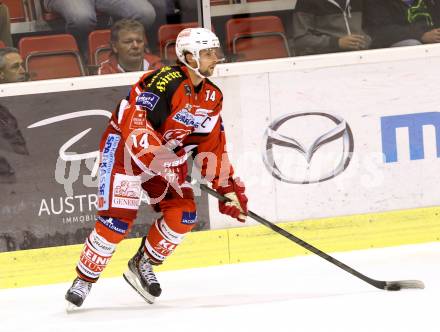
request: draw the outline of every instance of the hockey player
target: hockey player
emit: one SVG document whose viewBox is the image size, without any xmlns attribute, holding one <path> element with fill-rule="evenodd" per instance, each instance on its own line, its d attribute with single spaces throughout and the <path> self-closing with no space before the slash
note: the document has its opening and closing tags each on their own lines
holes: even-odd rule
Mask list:
<svg viewBox="0 0 440 332">
<path fill-rule="evenodd" d="M 151 266 L 161 264 L 175 249 L 197 222 L 197 217 L 193 191 L 190 184 L 186 182 L 188 153 L 195 153 L 195 163 L 201 170 L 202 176 L 219 192 L 229 198 L 228 202 L 219 203 L 219 211 L 244 223 L 247 212 L 247 198 L 244 193 L 244 186 L 235 178 L 225 150 L 225 137 L 220 113 L 223 99 L 220 89 L 207 78 L 213 74 L 216 65 L 220 60 L 220 43 L 215 34 L 203 28 L 181 30 L 176 41 L 176 53 L 179 61 L 176 66 L 167 66 L 153 72 L 147 73 L 133 86 L 128 96 L 119 103 L 110 120 L 100 144 L 101 155 L 99 177 L 97 222 L 94 229 L 86 240 L 76 270 L 78 275 L 65 297 L 69 304 L 80 307 L 92 287 L 109 262 L 118 244 L 128 233 L 136 217 L 142 189 L 146 191 L 154 209 L 162 214 L 151 227 L 147 235 L 142 238 L 140 248 L 128 263 L 128 270 L 123 275 L 126 281 L 150 304 L 161 294 L 161 288 Z"/>
</svg>

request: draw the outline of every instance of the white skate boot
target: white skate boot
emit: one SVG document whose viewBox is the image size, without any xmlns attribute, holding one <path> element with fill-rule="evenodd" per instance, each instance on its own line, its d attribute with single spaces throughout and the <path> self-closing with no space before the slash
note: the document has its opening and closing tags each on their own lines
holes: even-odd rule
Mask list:
<svg viewBox="0 0 440 332">
<path fill-rule="evenodd" d="M 143 251 L 138 251 L 135 255 L 128 263 L 128 269 L 123 275 L 124 279 L 149 303 L 153 305 L 155 298 L 160 296 L 162 289 L 161 291 L 160 285 L 153 271 L 153 269 L 149 259 L 141 252 Z"/>
<path fill-rule="evenodd" d="M 80 307 L 91 290 L 92 284 L 91 282 L 88 282 L 78 277 L 73 281 L 72 287 L 70 287 L 65 296 L 67 303 L 66 309 L 68 312 L 73 310 L 76 308 Z"/>
</svg>

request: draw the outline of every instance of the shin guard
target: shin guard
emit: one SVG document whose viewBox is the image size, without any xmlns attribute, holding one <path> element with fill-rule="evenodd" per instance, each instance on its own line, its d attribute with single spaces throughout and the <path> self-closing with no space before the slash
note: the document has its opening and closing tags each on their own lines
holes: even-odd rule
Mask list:
<svg viewBox="0 0 440 332">
<path fill-rule="evenodd" d="M 78 275 L 81 279 L 91 282 L 96 282 L 100 275 L 107 265 L 112 257 L 118 243 L 124 238 L 128 231 L 129 224 L 116 219 L 98 216 L 98 219 L 94 229 L 86 240 L 76 268 Z"/>
<path fill-rule="evenodd" d="M 187 225 L 183 229 L 181 226 L 178 232 L 171 228 L 162 216 L 161 218 L 157 219 L 150 229 L 148 234 L 145 239 L 144 246 L 144 251 L 150 259 L 153 264 L 161 264 L 175 249 L 182 241 L 187 232 L 191 230 L 194 225 Z M 194 219 L 195 217 L 195 211 L 194 213 Z"/>
</svg>

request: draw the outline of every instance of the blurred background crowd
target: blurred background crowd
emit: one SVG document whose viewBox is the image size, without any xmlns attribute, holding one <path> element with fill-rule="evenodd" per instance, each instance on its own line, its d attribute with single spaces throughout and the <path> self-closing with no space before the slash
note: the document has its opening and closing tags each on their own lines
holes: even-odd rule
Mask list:
<svg viewBox="0 0 440 332">
<path fill-rule="evenodd" d="M 228 62 L 246 61 L 404 46 L 413 46 L 440 42 L 440 0 L 0 0 L 0 83 L 8 83 L 37 80 L 151 70 L 175 62 L 174 44 L 178 33 L 184 28 L 199 26 L 208 17 L 212 27 L 221 40 Z M 207 3 L 211 8 L 206 13 Z"/>
</svg>

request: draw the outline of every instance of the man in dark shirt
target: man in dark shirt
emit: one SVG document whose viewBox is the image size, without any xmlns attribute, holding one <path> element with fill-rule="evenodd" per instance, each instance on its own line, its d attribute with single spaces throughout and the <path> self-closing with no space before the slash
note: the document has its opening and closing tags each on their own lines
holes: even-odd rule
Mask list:
<svg viewBox="0 0 440 332">
<path fill-rule="evenodd" d="M 318 54 L 345 51 L 361 50 L 369 48 L 371 38 L 362 30 L 362 0 L 298 0 L 293 17 L 294 44 L 296 55 Z"/>
<path fill-rule="evenodd" d="M 369 32 L 373 39 L 373 47 L 379 48 L 384 47 L 409 46 L 436 43 L 440 42 L 440 0 L 365 0 L 364 7 L 364 27 Z"/>
</svg>

